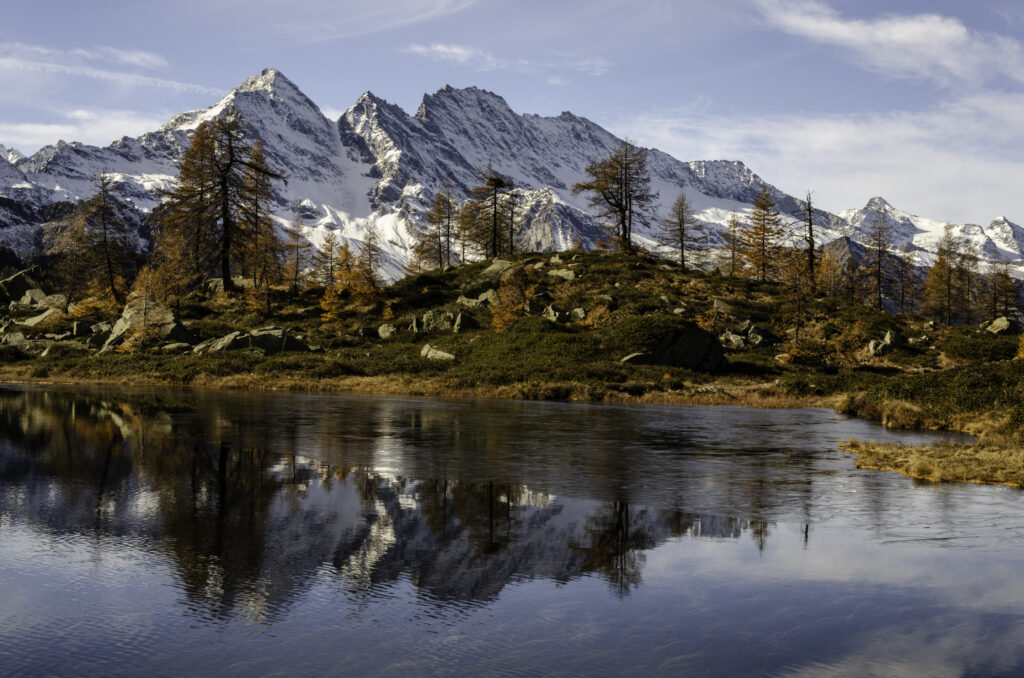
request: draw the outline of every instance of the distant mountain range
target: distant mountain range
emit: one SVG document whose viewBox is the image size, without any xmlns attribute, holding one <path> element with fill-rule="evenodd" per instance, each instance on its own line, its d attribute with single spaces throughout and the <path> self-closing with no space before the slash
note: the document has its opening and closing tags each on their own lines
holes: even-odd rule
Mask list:
<svg viewBox="0 0 1024 678">
<path fill-rule="evenodd" d="M 236 112 L 251 137 L 261 141 L 270 166 L 288 177 L 276 186 L 274 213 L 282 225 L 301 215 L 309 240 L 318 245 L 332 228 L 354 244 L 361 241 L 370 223 L 378 229 L 386 255 L 386 276 L 397 279 L 413 248 L 412 231 L 436 192 L 447 182 L 459 193 L 478 183 L 477 171 L 490 166 L 518 185 L 524 249 L 546 251 L 566 249 L 578 239 L 587 247 L 606 236 L 587 210 L 586 196 L 573 196 L 571 186 L 585 178 L 585 167 L 593 160 L 607 156 L 621 140 L 591 121 L 567 112 L 554 117 L 516 114 L 500 96 L 477 88 L 444 88 L 424 97 L 414 116 L 367 91 L 338 120 L 331 120 L 279 70 L 267 69 L 243 82 L 210 108 L 178 114 L 159 129 L 136 138 L 125 137 L 104 148 L 61 141 L 28 156 L 0 145 L 0 243 L 23 255 L 42 247 L 47 227 L 69 211 L 66 205 L 89 198 L 102 171 L 114 174 L 117 194 L 134 208 L 139 225 L 159 201 L 158 191 L 172 183 L 191 134 L 201 122 Z M 659 213 L 665 213 L 680 191 L 685 191 L 698 218 L 721 231 L 733 212 L 749 213 L 754 197 L 766 186 L 783 216 L 796 215 L 806 204 L 763 181 L 740 161 L 682 161 L 652 148 L 647 159 L 653 187 L 660 195 Z M 946 222 L 917 217 L 893 208 L 883 198 L 872 198 L 864 208 L 833 214 L 819 210 L 814 215 L 824 242 L 844 235 L 863 241 L 874 209 L 883 209 L 892 225 L 895 245 L 913 248 L 922 264 L 929 264 Z M 984 256 L 1024 263 L 1024 229 L 1001 216 L 987 226 L 956 224 L 954 234 L 972 241 Z M 649 229 L 634 231 L 641 244 L 653 242 Z"/>
</svg>

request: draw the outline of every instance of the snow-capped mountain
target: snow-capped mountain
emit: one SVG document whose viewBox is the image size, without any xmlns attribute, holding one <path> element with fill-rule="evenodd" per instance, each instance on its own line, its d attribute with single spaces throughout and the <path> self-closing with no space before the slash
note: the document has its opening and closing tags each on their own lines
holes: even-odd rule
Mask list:
<svg viewBox="0 0 1024 678">
<path fill-rule="evenodd" d="M 358 244 L 370 225 L 376 228 L 387 256 L 386 277 L 398 278 L 412 250 L 412 232 L 435 193 L 448 183 L 458 195 L 479 182 L 479 172 L 489 167 L 513 180 L 517 187 L 517 213 L 522 221 L 522 247 L 532 250 L 563 250 L 578 240 L 589 246 L 606 235 L 588 212 L 586 196 L 572 195 L 572 185 L 586 178 L 586 165 L 609 154 L 621 140 L 593 122 L 567 112 L 555 117 L 516 114 L 500 96 L 473 87 L 462 89 L 446 87 L 424 97 L 418 110 L 411 115 L 367 91 L 337 120 L 330 120 L 299 88 L 276 69 L 268 69 L 242 83 L 210 108 L 178 114 L 159 129 L 136 138 L 125 137 L 104 148 L 60 141 L 27 157 L 0 146 L 0 243 L 22 254 L 42 245 L 42 225 L 53 218 L 54 205 L 77 203 L 93 194 L 100 172 L 113 174 L 116 193 L 143 216 L 159 204 L 161 190 L 173 183 L 179 162 L 200 122 L 237 113 L 250 137 L 260 140 L 270 166 L 288 178 L 275 187 L 275 216 L 282 225 L 301 216 L 308 239 L 319 245 L 329 229 Z M 659 212 L 665 212 L 681 191 L 685 191 L 699 220 L 722 228 L 733 212 L 748 213 L 755 196 L 766 186 L 782 215 L 796 215 L 805 203 L 769 185 L 740 162 L 718 161 L 683 162 L 655 149 L 647 156 L 653 189 L 660 194 Z M 970 236 L 986 244 L 984 252 L 1021 258 L 1024 231 L 1004 218 Z M 940 224 L 902 213 L 881 201 L 899 234 L 898 239 L 928 250 L 941 234 Z M 823 240 L 864 231 L 877 198 L 868 207 L 838 216 L 818 211 L 814 217 Z M 652 243 L 650 230 L 641 228 L 634 232 L 640 243 Z"/>
<path fill-rule="evenodd" d="M 874 197 L 861 209 L 844 211 L 839 214 L 850 234 L 856 240 L 866 242 L 875 219 L 881 214 L 886 221 L 893 246 L 914 252 L 919 263 L 929 265 L 948 224 L 954 239 L 963 245 L 970 244 L 978 255 L 984 260 L 1006 260 L 1024 263 L 1024 228 L 1002 217 L 993 220 L 988 227 L 972 224 L 952 224 L 916 216 L 896 208 L 880 197 Z"/>
</svg>

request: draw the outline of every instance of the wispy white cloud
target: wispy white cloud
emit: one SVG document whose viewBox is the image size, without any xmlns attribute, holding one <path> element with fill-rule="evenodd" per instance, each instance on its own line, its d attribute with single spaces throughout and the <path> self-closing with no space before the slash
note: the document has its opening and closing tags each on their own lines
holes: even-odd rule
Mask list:
<svg viewBox="0 0 1024 678">
<path fill-rule="evenodd" d="M 816 42 L 848 50 L 862 63 L 873 70 L 893 76 L 932 80 L 943 84 L 962 83 L 977 83 L 997 77 L 1005 77 L 1024 83 L 1024 50 L 1018 42 L 1004 36 L 970 30 L 960 19 L 937 14 L 893 15 L 870 19 L 848 19 L 822 0 L 753 0 L 768 24 L 785 32 Z"/>
<path fill-rule="evenodd" d="M 479 0 L 375 0 L 371 2 L 340 2 L 336 0 L 308 0 L 298 3 L 293 0 L 188 0 L 189 10 L 202 14 L 224 17 L 248 33 L 284 37 L 304 43 L 324 42 L 406 27 L 446 17 L 475 5 Z"/>
<path fill-rule="evenodd" d="M 50 123 L 22 123 L 0 122 L 0 143 L 6 141 L 27 153 L 60 139 L 104 146 L 123 136 L 137 136 L 156 129 L 172 116 L 168 113 L 160 114 L 127 110 L 77 109 L 67 113 L 64 120 Z"/>
<path fill-rule="evenodd" d="M 530 74 L 549 73 L 546 82 L 553 86 L 567 86 L 570 82 L 566 75 L 572 73 L 596 77 L 603 75 L 611 68 L 612 64 L 604 58 L 571 54 L 557 54 L 544 60 L 510 59 L 499 57 L 492 53 L 474 46 L 446 43 L 421 44 L 415 43 L 404 49 L 406 53 L 417 55 L 434 61 L 452 63 L 479 71 L 495 71 L 499 70 Z"/>
<path fill-rule="evenodd" d="M 105 47 L 85 49 L 59 50 L 43 46 L 12 42 L 0 42 L 0 72 L 26 72 L 43 73 L 58 76 L 82 77 L 105 81 L 122 86 L 161 88 L 184 92 L 218 95 L 223 91 L 201 85 L 137 73 L 130 70 L 121 70 L 116 67 L 152 69 L 165 66 L 168 62 L 161 56 L 152 52 Z"/>
<path fill-rule="evenodd" d="M 962 97 L 922 112 L 901 111 L 851 115 L 720 116 L 697 108 L 651 113 L 620 120 L 612 129 L 683 159 L 739 159 L 783 190 L 800 196 L 809 187 L 826 209 L 839 210 L 860 206 L 871 196 L 883 195 L 898 207 L 933 219 L 986 224 L 1001 213 L 1016 221 L 1024 221 L 1024 204 L 1012 199 L 1024 183 L 1024 161 L 1015 151 L 1024 145 L 1024 121 L 1018 113 L 1024 109 L 1024 94 L 983 93 Z"/>
</svg>

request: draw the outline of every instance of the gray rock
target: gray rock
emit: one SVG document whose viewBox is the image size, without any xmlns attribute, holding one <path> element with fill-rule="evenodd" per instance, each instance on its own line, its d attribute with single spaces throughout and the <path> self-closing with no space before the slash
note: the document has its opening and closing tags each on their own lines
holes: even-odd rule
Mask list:
<svg viewBox="0 0 1024 678">
<path fill-rule="evenodd" d="M 614 298 L 610 295 L 606 294 L 599 294 L 596 298 L 598 302 L 610 308 L 614 307 L 616 303 Z"/>
<path fill-rule="evenodd" d="M 34 267 L 19 272 L 1 281 L 0 282 L 0 300 L 7 303 L 21 299 L 30 289 L 42 289 L 42 285 L 38 283 L 36 277 L 39 273 L 38 269 Z"/>
<path fill-rule="evenodd" d="M 426 312 L 422 317 L 422 331 L 426 333 L 449 332 L 453 330 L 455 318 L 453 313 L 449 311 L 441 309 L 436 309 Z"/>
<path fill-rule="evenodd" d="M 734 315 L 737 313 L 737 309 L 732 305 L 720 299 L 715 299 L 713 302 L 713 308 L 720 313 L 730 315 Z"/>
<path fill-rule="evenodd" d="M 138 331 L 148 328 L 153 328 L 156 334 L 156 338 L 168 342 L 195 343 L 197 338 L 193 332 L 177 320 L 174 314 L 170 309 L 144 294 L 136 292 L 130 294 L 121 316 L 113 326 L 102 350 L 108 351 L 123 343 L 129 332 Z"/>
<path fill-rule="evenodd" d="M 741 350 L 746 348 L 746 341 L 741 335 L 728 331 L 727 331 L 719 336 L 719 340 L 726 349 L 733 350 Z"/>
<path fill-rule="evenodd" d="M 91 353 L 91 348 L 85 343 L 80 341 L 70 340 L 68 341 L 57 341 L 46 347 L 41 354 L 42 358 L 63 356 L 80 355 Z"/>
<path fill-rule="evenodd" d="M 553 305 L 548 305 L 543 311 L 541 315 L 546 320 L 557 323 L 565 323 L 569 318 L 565 312 L 555 309 Z"/>
<path fill-rule="evenodd" d="M 662 295 L 658 298 L 663 304 L 668 305 L 672 305 L 671 301 L 667 295 Z"/>
<path fill-rule="evenodd" d="M 871 340 L 868 346 L 868 351 L 871 356 L 878 357 L 882 356 L 889 352 L 892 348 L 892 345 L 883 341 Z"/>
<path fill-rule="evenodd" d="M 414 334 L 418 333 L 420 329 L 418 320 L 414 317 L 411 322 L 408 328 L 409 331 Z"/>
<path fill-rule="evenodd" d="M 901 333 L 891 330 L 887 332 L 882 341 L 892 347 L 898 347 L 905 344 L 905 338 Z"/>
<path fill-rule="evenodd" d="M 27 340 L 25 336 L 22 332 L 9 332 L 11 333 L 4 334 L 0 340 L 0 344 L 11 346 L 23 347 L 27 345 Z"/>
<path fill-rule="evenodd" d="M 432 347 L 428 344 L 425 344 L 421 350 L 420 357 L 435 361 L 453 361 L 456 357 L 451 354 Z"/>
<path fill-rule="evenodd" d="M 20 322 L 19 324 L 26 327 L 37 327 L 53 320 L 60 318 L 63 314 L 55 309 L 48 309 L 40 314 Z"/>
<path fill-rule="evenodd" d="M 453 328 L 453 332 L 458 333 L 473 329 L 479 329 L 479 324 L 471 315 L 460 313 L 456 319 Z"/>
<path fill-rule="evenodd" d="M 687 311 L 688 310 L 684 307 L 678 307 L 673 309 L 673 314 L 678 315 L 684 315 Z"/>
<path fill-rule="evenodd" d="M 456 301 L 456 305 L 462 306 L 466 308 L 475 308 L 479 307 L 485 303 L 477 299 L 471 299 L 464 296 L 460 296 Z"/>
<path fill-rule="evenodd" d="M 622 360 L 634 364 L 647 364 L 683 367 L 698 371 L 713 372 L 726 362 L 724 350 L 712 334 L 691 323 L 687 323 L 684 327 L 669 334 L 656 344 L 639 354 L 631 354 Z"/>
<path fill-rule="evenodd" d="M 561 259 L 560 255 L 556 254 L 549 259 L 550 263 L 554 263 L 558 264 L 562 263 L 562 259 Z"/>
<path fill-rule="evenodd" d="M 736 331 L 738 334 L 746 336 L 754 327 L 754 325 L 751 320 L 747 319 L 742 322 L 737 328 Z"/>
<path fill-rule="evenodd" d="M 190 352 L 193 350 L 192 345 L 184 342 L 176 342 L 164 345 L 160 349 L 161 353 L 174 354 L 182 354 Z"/>
<path fill-rule="evenodd" d="M 18 303 L 24 306 L 33 306 L 37 307 L 46 305 L 47 296 L 40 288 L 34 288 L 26 291 L 18 301 Z"/>
<path fill-rule="evenodd" d="M 482 304 L 493 305 L 498 301 L 498 294 L 495 289 L 491 288 L 480 294 L 476 300 Z"/>
<path fill-rule="evenodd" d="M 274 354 L 284 351 L 309 352 L 310 348 L 306 343 L 291 334 L 287 330 L 276 327 L 266 327 L 249 332 L 237 331 L 233 332 L 216 339 L 208 340 L 194 347 L 193 352 L 198 354 L 237 350 L 256 350 L 268 355 Z"/>
<path fill-rule="evenodd" d="M 587 315 L 586 309 L 579 307 L 570 310 L 570 316 L 573 321 L 578 322 L 585 320 Z"/>
<path fill-rule="evenodd" d="M 44 300 L 44 305 L 48 307 L 62 312 L 66 312 L 68 305 L 68 300 L 66 295 L 62 294 L 53 294 L 51 295 L 47 295 Z"/>
<path fill-rule="evenodd" d="M 397 332 L 397 328 L 395 325 L 388 323 L 383 323 L 377 330 L 378 336 L 382 339 L 389 339 Z"/>
<path fill-rule="evenodd" d="M 568 281 L 574 280 L 577 276 L 576 272 L 570 269 L 559 269 L 548 271 L 548 275 L 562 279 Z"/>
<path fill-rule="evenodd" d="M 63 333 L 47 333 L 43 335 L 45 339 L 56 341 L 62 341 L 68 339 L 72 337 L 72 332 L 65 332 Z"/>
<path fill-rule="evenodd" d="M 1012 320 L 1004 316 L 1002 316 L 992 321 L 986 328 L 987 331 L 995 335 L 1010 334 L 1017 334 L 1019 331 L 1019 326 Z"/>
<path fill-rule="evenodd" d="M 513 262 L 499 259 L 495 259 L 490 266 L 479 275 L 476 280 L 478 282 L 493 282 L 499 280 L 505 272 L 513 267 Z"/>
</svg>

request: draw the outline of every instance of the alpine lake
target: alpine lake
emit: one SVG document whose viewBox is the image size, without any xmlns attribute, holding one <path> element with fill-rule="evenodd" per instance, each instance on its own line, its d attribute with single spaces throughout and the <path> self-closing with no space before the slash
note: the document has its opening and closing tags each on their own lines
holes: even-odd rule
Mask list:
<svg viewBox="0 0 1024 678">
<path fill-rule="evenodd" d="M 0 674 L 7 676 L 651 675 L 770 676 L 981 676 L 1024 675 L 1024 494 L 1005 487 L 923 483 L 885 472 L 858 470 L 838 445 L 847 438 L 923 442 L 956 437 L 948 433 L 897 433 L 825 410 L 755 410 L 725 407 L 641 406 L 174 390 L 119 390 L 0 386 Z"/>
</svg>

